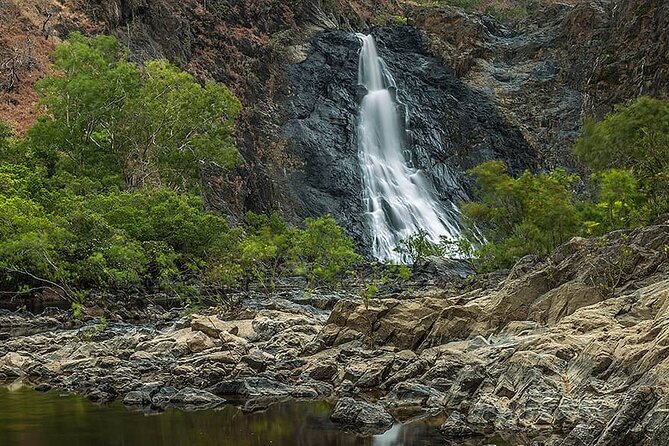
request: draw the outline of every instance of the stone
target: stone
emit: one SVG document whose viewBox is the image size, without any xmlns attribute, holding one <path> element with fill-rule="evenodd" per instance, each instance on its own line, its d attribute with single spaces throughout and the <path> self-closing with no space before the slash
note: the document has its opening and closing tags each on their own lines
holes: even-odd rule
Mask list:
<svg viewBox="0 0 669 446">
<path fill-rule="evenodd" d="M 28 357 L 15 352 L 9 352 L 3 356 L 0 360 L 0 367 L 4 366 L 9 368 L 20 369 L 24 367 L 28 363 L 29 359 Z"/>
<path fill-rule="evenodd" d="M 259 372 L 263 372 L 268 368 L 269 364 L 273 363 L 275 359 L 272 355 L 265 353 L 258 349 L 253 349 L 246 355 L 241 358 L 241 362 L 246 364 L 253 369 Z"/>
<path fill-rule="evenodd" d="M 53 387 L 50 384 L 46 383 L 42 383 L 34 387 L 34 389 L 38 392 L 43 393 L 50 391 Z"/>
<path fill-rule="evenodd" d="M 224 403 L 224 399 L 207 391 L 187 387 L 180 390 L 175 394 L 170 397 L 169 402 L 172 405 L 180 409 L 189 411 L 210 409 L 218 406 Z"/>
<path fill-rule="evenodd" d="M 478 431 L 467 422 L 465 415 L 457 411 L 453 411 L 449 415 L 446 421 L 441 425 L 440 429 L 443 435 L 448 438 L 456 438 L 477 436 L 482 434 L 482 432 Z"/>
<path fill-rule="evenodd" d="M 249 340 L 255 335 L 252 326 L 252 320 L 243 320 L 223 321 L 215 316 L 193 315 L 190 320 L 190 325 L 193 330 L 200 331 L 213 338 L 219 338 L 222 333 L 228 333 L 241 338 Z"/>
<path fill-rule="evenodd" d="M 377 432 L 383 432 L 391 427 L 394 421 L 393 417 L 380 405 L 356 400 L 349 397 L 344 397 L 338 401 L 331 415 L 331 420 L 335 422 L 340 423 L 355 429 L 359 429 L 366 432 L 374 431 Z"/>
<path fill-rule="evenodd" d="M 319 361 L 310 365 L 306 370 L 307 375 L 313 379 L 321 381 L 329 381 L 333 379 L 338 372 L 338 368 L 335 362 L 329 361 L 323 362 Z"/>
</svg>

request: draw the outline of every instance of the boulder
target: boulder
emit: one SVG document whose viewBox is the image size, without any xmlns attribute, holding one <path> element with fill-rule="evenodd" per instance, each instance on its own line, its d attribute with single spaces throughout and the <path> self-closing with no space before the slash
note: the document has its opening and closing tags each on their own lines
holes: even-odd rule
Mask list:
<svg viewBox="0 0 669 446">
<path fill-rule="evenodd" d="M 242 320 L 224 321 L 215 316 L 193 315 L 190 320 L 190 325 L 193 330 L 200 331 L 213 338 L 220 338 L 222 333 L 227 333 L 247 340 L 252 339 L 255 334 L 252 327 L 252 320 Z"/>
<path fill-rule="evenodd" d="M 305 371 L 307 375 L 313 379 L 321 381 L 329 381 L 333 379 L 338 372 L 338 368 L 335 362 L 331 361 L 318 361 L 308 366 Z"/>
<path fill-rule="evenodd" d="M 169 404 L 182 410 L 190 411 L 210 409 L 218 406 L 224 403 L 224 399 L 207 391 L 193 388 L 191 387 L 187 387 L 180 390 L 169 398 Z"/>
<path fill-rule="evenodd" d="M 465 415 L 457 411 L 453 411 L 449 415 L 446 421 L 441 425 L 440 429 L 443 435 L 448 438 L 456 438 L 477 436 L 483 434 L 467 422 Z"/>
<path fill-rule="evenodd" d="M 374 432 L 380 433 L 385 431 L 392 427 L 394 420 L 392 416 L 380 404 L 376 404 L 355 400 L 349 397 L 344 397 L 338 401 L 331 415 L 331 420 L 338 423 L 343 424 L 352 429 L 367 433 Z"/>
</svg>

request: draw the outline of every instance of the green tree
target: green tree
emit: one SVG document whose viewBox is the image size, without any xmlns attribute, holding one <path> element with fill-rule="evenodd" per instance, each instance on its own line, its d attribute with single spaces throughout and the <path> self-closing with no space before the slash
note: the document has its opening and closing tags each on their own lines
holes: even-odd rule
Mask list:
<svg viewBox="0 0 669 446">
<path fill-rule="evenodd" d="M 639 190 L 646 198 L 652 217 L 659 215 L 669 210 L 669 132 L 669 102 L 642 96 L 629 106 L 619 107 L 600 122 L 586 121 L 584 125 L 583 134 L 575 146 L 575 153 L 598 173 L 608 169 L 624 169 L 630 172 L 638 184 Z"/>
<path fill-rule="evenodd" d="M 9 197 L 0 194 L 0 268 L 3 272 L 3 280 L 2 289 L 13 290 L 20 290 L 27 286 L 31 288 L 47 286 L 47 282 L 61 282 L 67 279 L 67 272 L 60 267 L 62 256 L 61 247 L 67 244 L 71 238 L 71 234 L 65 229 L 62 221 L 47 214 L 41 206 L 33 201 L 16 196 Z"/>
<path fill-rule="evenodd" d="M 580 231 L 582 227 L 579 211 L 572 192 L 572 185 L 579 178 L 560 169 L 549 173 L 533 174 L 527 171 L 517 178 L 513 178 L 508 172 L 504 163 L 497 161 L 490 161 L 477 166 L 471 171 L 477 181 L 479 196 L 477 201 L 463 205 L 462 210 L 469 223 L 469 243 L 474 246 L 474 253 L 480 269 L 489 270 L 512 265 L 515 260 L 527 254 L 545 255 Z M 478 232 L 486 242 L 480 245 Z"/>
<path fill-rule="evenodd" d="M 66 42 L 58 46 L 53 55 L 54 64 L 61 74 L 46 77 L 37 84 L 43 113 L 28 133 L 31 147 L 52 174 L 59 168 L 78 176 L 86 176 L 100 180 L 103 186 L 117 185 L 127 187 L 137 187 L 148 185 L 187 189 L 198 183 L 199 161 L 216 162 L 228 168 L 237 162 L 238 156 L 233 144 L 234 122 L 240 110 L 240 103 L 225 86 L 211 82 L 201 85 L 190 75 L 164 61 L 150 61 L 143 68 L 126 61 L 115 38 L 103 35 L 90 38 L 74 32 Z"/>
<path fill-rule="evenodd" d="M 247 279 L 259 282 L 267 291 L 271 292 L 275 290 L 277 278 L 284 273 L 293 270 L 295 262 L 294 251 L 298 230 L 289 226 L 278 214 L 274 213 L 269 216 L 250 212 L 246 214 L 247 226 L 247 237 L 241 242 L 241 255 L 242 267 L 246 273 Z"/>
<path fill-rule="evenodd" d="M 631 171 L 622 169 L 610 169 L 592 175 L 597 187 L 596 203 L 583 203 L 585 223 L 589 234 L 602 234 L 615 230 L 638 227 L 648 220 L 649 210 L 645 202 L 645 198 L 641 192 L 637 181 Z"/>
<path fill-rule="evenodd" d="M 305 229 L 298 234 L 296 246 L 296 254 L 301 261 L 310 287 L 319 284 L 334 286 L 340 282 L 345 274 L 351 272 L 354 265 L 362 259 L 356 251 L 352 240 L 336 222 L 330 215 L 322 217 L 305 219 Z"/>
</svg>

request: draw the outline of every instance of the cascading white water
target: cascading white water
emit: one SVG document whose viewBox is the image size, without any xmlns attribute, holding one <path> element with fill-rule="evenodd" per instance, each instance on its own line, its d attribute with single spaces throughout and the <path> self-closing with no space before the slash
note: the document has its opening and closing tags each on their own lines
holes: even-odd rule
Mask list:
<svg viewBox="0 0 669 446">
<path fill-rule="evenodd" d="M 358 132 L 359 156 L 363 174 L 365 206 L 373 239 L 372 250 L 374 256 L 380 260 L 402 263 L 408 260 L 394 250 L 402 240 L 420 230 L 426 231 L 430 238 L 437 243 L 442 235 L 454 240 L 459 232 L 457 226 L 446 219 L 448 214 L 434 194 L 432 185 L 419 170 L 409 167 L 404 152 L 404 126 L 396 109 L 396 104 L 389 88 L 395 87 L 395 81 L 382 59 L 378 57 L 374 38 L 370 35 L 358 35 L 362 43 L 359 59 L 359 73 L 358 82 L 368 90 L 361 103 Z"/>
</svg>

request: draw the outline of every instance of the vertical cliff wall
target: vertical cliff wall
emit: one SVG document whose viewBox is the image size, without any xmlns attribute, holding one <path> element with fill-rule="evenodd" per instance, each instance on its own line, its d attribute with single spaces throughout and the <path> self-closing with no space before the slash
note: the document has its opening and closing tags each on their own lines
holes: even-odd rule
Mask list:
<svg viewBox="0 0 669 446">
<path fill-rule="evenodd" d="M 536 167 L 536 156 L 519 131 L 501 117 L 492 102 L 457 79 L 454 72 L 428 51 L 428 42 L 419 30 L 404 25 L 371 29 L 378 43 L 378 50 L 397 83 L 397 99 L 404 107 L 407 124 L 407 156 L 412 166 L 422 170 L 434 185 L 439 198 L 445 202 L 459 202 L 468 198 L 472 185 L 465 171 L 480 162 L 491 159 L 504 159 L 515 171 Z M 281 128 L 291 155 L 302 161 L 290 175 L 290 188 L 295 197 L 298 214 L 317 215 L 329 212 L 367 246 L 370 241 L 364 227 L 361 172 L 359 167 L 356 129 L 360 102 L 363 94 L 357 84 L 360 41 L 352 32 L 326 31 L 316 35 L 310 44 L 303 60 L 293 64 L 288 69 L 289 94 L 283 105 L 285 121 Z"/>
</svg>

